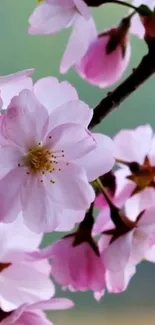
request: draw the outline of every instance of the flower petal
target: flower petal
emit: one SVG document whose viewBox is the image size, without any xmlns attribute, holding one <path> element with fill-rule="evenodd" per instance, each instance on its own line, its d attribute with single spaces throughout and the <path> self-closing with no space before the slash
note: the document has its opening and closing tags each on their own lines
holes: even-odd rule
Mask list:
<svg viewBox="0 0 155 325">
<path fill-rule="evenodd" d="M 29 32 L 31 34 L 50 35 L 58 32 L 65 28 L 71 23 L 73 19 L 75 14 L 75 10 L 74 9 L 64 10 L 63 6 L 62 6 L 58 4 L 57 5 L 50 3 L 44 2 L 37 7 L 32 14 L 29 19 L 29 25 L 30 23 Z"/>
<path fill-rule="evenodd" d="M 81 125 L 79 124 L 71 123 L 67 123 L 58 126 L 51 131 L 47 136 L 46 144 L 50 149 L 55 156 L 55 160 L 61 162 L 65 161 L 66 163 L 70 161 L 81 157 L 92 151 L 92 150 L 96 148 L 96 142 L 94 138 L 90 132 Z M 73 136 L 74 133 L 74 138 Z"/>
<path fill-rule="evenodd" d="M 116 158 L 119 159 L 129 162 L 137 162 L 141 164 L 143 163 L 145 158 L 148 154 L 151 147 L 152 141 L 153 131 L 150 125 L 145 125 L 143 126 L 137 127 L 136 129 L 132 130 L 123 130 L 118 133 L 114 138 L 114 139 L 116 146 Z M 141 144 L 143 140 L 143 147 Z M 136 149 L 139 148 L 139 150 Z"/>
<path fill-rule="evenodd" d="M 92 181 L 111 170 L 113 166 L 115 161 L 114 158 L 114 146 L 112 140 L 108 137 L 104 135 L 100 134 L 93 134 L 94 138 L 96 142 L 96 148 L 76 161 L 76 163 L 77 163 L 85 168 L 87 175 L 89 181 Z"/>
<path fill-rule="evenodd" d="M 2 121 L 1 128 L 4 134 L 4 137 L 11 141 L 15 144 L 26 150 L 30 147 L 28 146 L 35 144 L 41 140 L 45 133 L 48 120 L 48 113 L 46 109 L 38 102 L 35 96 L 32 91 L 28 90 L 23 90 L 18 96 L 13 98 L 8 108 L 7 113 L 4 117 L 4 120 Z"/>
<path fill-rule="evenodd" d="M 34 71 L 34 69 L 29 69 L 27 70 L 21 71 L 10 75 L 2 76 L 0 78 L 0 90 L 1 96 L 3 103 L 2 110 L 6 109 L 10 103 L 11 99 L 15 96 L 16 96 L 24 89 L 32 89 L 33 85 L 32 79 L 30 77 Z"/>
<path fill-rule="evenodd" d="M 22 214 L 20 213 L 15 221 L 8 224 L 2 223 L 0 223 L 0 247 L 1 245 L 0 258 L 1 262 L 7 262 L 8 260 L 11 262 L 10 258 L 13 256 L 15 261 L 15 259 L 18 251 L 19 252 L 31 252 L 36 249 L 37 249 L 41 242 L 43 236 L 42 232 L 41 234 L 36 234 L 32 232 L 24 225 L 23 221 Z M 15 254 L 12 253 L 14 252 Z"/>
<path fill-rule="evenodd" d="M 78 95 L 76 90 L 70 83 L 66 81 L 60 82 L 56 78 L 52 77 L 47 77 L 39 80 L 35 83 L 34 88 L 34 92 L 37 98 L 40 102 L 48 111 L 50 113 L 58 107 L 73 100 L 78 100 Z"/>
<path fill-rule="evenodd" d="M 35 266 L 35 262 L 22 262 L 19 264 L 17 263 L 5 269 L 2 274 L 0 279 L 1 293 L 0 301 L 1 303 L 1 308 L 6 311 L 9 311 L 16 308 L 20 306 L 24 303 L 33 303 L 39 300 L 49 299 L 53 294 L 54 296 L 55 289 L 53 284 L 49 277 L 41 271 Z M 4 296 L 5 301 L 2 300 Z"/>
<path fill-rule="evenodd" d="M 48 128 L 50 131 L 50 129 L 62 124 L 69 123 L 74 123 L 81 124 L 86 127 L 88 127 L 93 115 L 93 110 L 89 108 L 89 106 L 83 102 L 79 100 L 74 100 L 68 102 L 63 105 L 62 105 L 51 113 L 49 120 L 49 124 Z"/>
<path fill-rule="evenodd" d="M 122 292 L 126 290 L 129 283 L 129 282 L 134 274 L 135 274 L 136 270 L 135 266 L 131 264 L 127 264 L 126 268 L 118 272 L 114 272 L 108 271 L 106 273 L 106 284 L 107 288 L 110 293 L 118 293 Z"/>
<path fill-rule="evenodd" d="M 105 266 L 105 268 L 112 272 L 116 272 L 120 271 L 125 268 L 129 260 L 131 252 L 132 246 L 133 231 L 131 231 L 126 234 L 121 236 L 117 239 L 111 243 L 109 244 L 108 248 L 104 251 L 103 252 L 103 259 Z"/>
<path fill-rule="evenodd" d="M 21 208 L 20 201 L 20 194 L 21 188 L 23 185 L 25 181 L 26 173 L 24 168 L 21 168 L 17 167 L 17 168 L 8 173 L 4 178 L 0 180 L 0 203 L 1 209 L 0 220 L 4 222 L 9 222 L 14 220 L 17 216 Z"/>
<path fill-rule="evenodd" d="M 52 298 L 52 299 L 41 301 L 31 305 L 31 307 L 30 305 L 31 310 L 36 309 L 41 309 L 45 311 L 46 310 L 50 311 L 53 310 L 65 310 L 74 307 L 74 303 L 69 299 L 65 298 Z"/>
<path fill-rule="evenodd" d="M 54 202 L 58 204 L 62 205 L 62 207 L 66 209 L 81 210 L 85 210 L 89 208 L 91 202 L 94 200 L 95 196 L 94 191 L 91 185 L 89 184 L 84 170 L 73 163 L 69 163 L 69 165 L 63 164 L 59 164 L 62 171 L 56 170 L 51 174 L 47 174 L 46 183 L 46 189 Z M 55 183 L 52 184 L 50 181 L 52 179 Z"/>
<path fill-rule="evenodd" d="M 97 37 L 97 32 L 95 24 L 93 18 L 90 18 L 87 20 L 82 16 L 80 14 L 76 16 L 76 18 L 71 35 L 61 63 L 60 68 L 60 72 L 65 74 L 68 70 L 70 68 L 74 65 L 79 62 L 82 57 L 83 57 L 92 41 Z"/>
</svg>

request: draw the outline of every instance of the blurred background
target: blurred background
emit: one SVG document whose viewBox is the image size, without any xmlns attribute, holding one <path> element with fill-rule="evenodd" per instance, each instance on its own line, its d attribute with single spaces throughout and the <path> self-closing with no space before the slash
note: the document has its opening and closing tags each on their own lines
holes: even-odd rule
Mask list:
<svg viewBox="0 0 155 325">
<path fill-rule="evenodd" d="M 0 15 L 0 75 L 8 74 L 28 68 L 35 68 L 36 72 L 34 76 L 35 79 L 51 75 L 56 76 L 61 80 L 66 79 L 74 85 L 78 91 L 80 98 L 93 107 L 103 98 L 110 89 L 101 90 L 91 86 L 79 78 L 77 74 L 72 70 L 66 75 L 60 75 L 59 70 L 59 65 L 70 31 L 67 30 L 55 36 L 49 37 L 31 36 L 27 34 L 28 24 L 28 18 L 37 4 L 37 0 L 1 0 Z M 147 322 L 151 325 L 155 323 L 155 265 L 144 262 L 138 268 L 136 276 L 132 279 L 127 292 L 117 295 L 105 295 L 101 302 L 97 303 L 94 299 L 92 293 L 75 293 L 61 292 L 58 287 L 58 296 L 68 296 L 76 302 L 76 307 L 73 311 L 59 312 L 52 312 L 50 316 L 53 322 L 57 325 L 78 325 L 86 323 L 93 325 L 95 321 L 96 325 L 105 324 L 124 324 L 128 325 L 132 322 L 133 325 L 144 324 Z M 155 128 L 154 100 L 155 84 L 155 78 L 152 78 L 135 93 L 129 98 L 114 112 L 106 118 L 102 124 L 96 129 L 112 136 L 122 128 L 133 128 L 141 124 L 149 123 Z M 105 28 L 111 27 L 119 22 L 122 17 L 128 12 L 121 7 L 115 5 L 106 5 L 93 11 L 96 22 L 100 32 Z M 143 41 L 141 41 L 134 37 L 131 37 L 132 49 L 132 58 L 125 76 L 138 64 L 147 49 Z M 46 236 L 44 244 L 52 242 L 56 237 L 60 237 L 61 234 L 54 234 Z"/>
</svg>

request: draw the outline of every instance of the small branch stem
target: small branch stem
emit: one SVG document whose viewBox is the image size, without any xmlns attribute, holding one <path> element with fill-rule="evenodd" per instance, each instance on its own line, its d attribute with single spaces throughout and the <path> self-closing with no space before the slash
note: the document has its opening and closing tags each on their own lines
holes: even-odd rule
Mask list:
<svg viewBox="0 0 155 325">
<path fill-rule="evenodd" d="M 136 7 L 133 5 L 124 1 L 118 0 L 108 0 L 110 1 L 107 0 L 103 3 L 111 3 L 121 5 L 132 9 L 136 11 L 138 11 L 138 7 Z"/>
<path fill-rule="evenodd" d="M 109 3 L 117 4 L 125 6 L 133 9 L 137 11 L 138 8 L 131 4 L 124 1 L 118 0 L 84 0 L 87 5 L 91 7 L 96 7 Z"/>
</svg>

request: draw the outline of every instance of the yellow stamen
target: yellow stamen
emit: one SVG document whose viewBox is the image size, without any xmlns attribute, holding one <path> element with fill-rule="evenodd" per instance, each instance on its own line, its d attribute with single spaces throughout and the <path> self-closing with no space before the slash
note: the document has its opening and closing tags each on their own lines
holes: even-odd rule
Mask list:
<svg viewBox="0 0 155 325">
<path fill-rule="evenodd" d="M 24 165 L 28 167 L 30 173 L 33 174 L 40 173 L 45 174 L 43 173 L 48 172 L 53 168 L 51 159 L 51 155 L 49 151 L 43 146 L 39 146 L 41 145 L 34 147 L 29 150 L 27 155 L 24 160 Z"/>
</svg>

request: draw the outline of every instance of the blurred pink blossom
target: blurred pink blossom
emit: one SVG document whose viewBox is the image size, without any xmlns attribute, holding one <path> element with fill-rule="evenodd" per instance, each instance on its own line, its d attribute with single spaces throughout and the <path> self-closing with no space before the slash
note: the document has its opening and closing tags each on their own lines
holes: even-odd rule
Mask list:
<svg viewBox="0 0 155 325">
<path fill-rule="evenodd" d="M 55 290 L 52 282 L 50 279 L 50 267 L 47 259 L 40 259 L 40 261 L 34 260 L 28 260 L 27 255 L 37 250 L 42 240 L 43 234 L 36 234 L 32 232 L 23 224 L 23 220 L 20 214 L 17 219 L 10 224 L 6 224 L 0 223 L 0 239 L 1 243 L 0 260 L 0 305 L 3 311 L 10 311 L 26 303 L 30 304 L 43 299 L 48 299 L 53 295 Z"/>
</svg>

